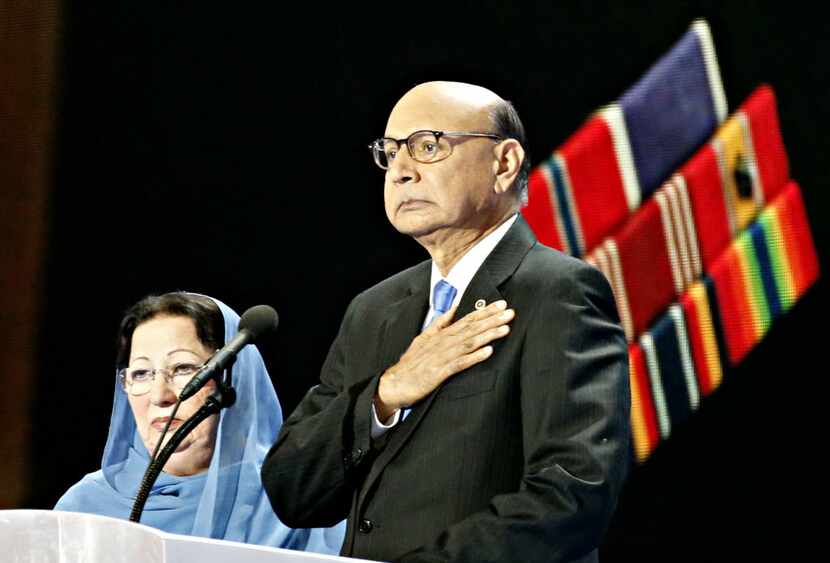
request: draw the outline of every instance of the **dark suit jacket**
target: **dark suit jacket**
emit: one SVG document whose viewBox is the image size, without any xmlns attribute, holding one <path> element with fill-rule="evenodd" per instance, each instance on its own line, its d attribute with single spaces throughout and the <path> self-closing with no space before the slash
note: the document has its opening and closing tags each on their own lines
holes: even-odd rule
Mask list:
<svg viewBox="0 0 830 563">
<path fill-rule="evenodd" d="M 350 522 L 341 554 L 377 560 L 424 561 L 591 561 L 612 514 L 626 470 L 629 444 L 629 395 L 626 345 L 609 285 L 601 273 L 585 263 L 539 244 L 521 216 L 480 268 L 462 298 L 456 319 L 472 311 L 476 300 L 505 300 L 517 313 L 508 336 L 495 343 L 493 357 L 456 375 L 414 407 L 409 416 L 377 441 L 370 440 L 371 406 L 380 375 L 397 361 L 419 331 L 428 309 L 430 266 L 429 260 L 394 276 L 357 296 L 350 305 L 321 372 L 321 383 L 312 389 L 285 423 L 263 467 L 263 482 L 276 513 L 290 527 L 327 527 L 348 516 Z"/>
</svg>

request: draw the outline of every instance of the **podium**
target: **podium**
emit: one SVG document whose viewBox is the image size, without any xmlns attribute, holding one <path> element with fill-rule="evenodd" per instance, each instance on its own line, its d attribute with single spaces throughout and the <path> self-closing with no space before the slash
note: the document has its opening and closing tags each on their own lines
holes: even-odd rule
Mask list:
<svg viewBox="0 0 830 563">
<path fill-rule="evenodd" d="M 357 562 L 372 563 L 367 560 L 327 555 L 167 533 L 148 526 L 110 517 L 88 514 L 41 510 L 1 510 L 0 515 L 0 560 L 17 563 L 274 563 L 330 563 L 334 562 L 353 563 Z"/>
</svg>

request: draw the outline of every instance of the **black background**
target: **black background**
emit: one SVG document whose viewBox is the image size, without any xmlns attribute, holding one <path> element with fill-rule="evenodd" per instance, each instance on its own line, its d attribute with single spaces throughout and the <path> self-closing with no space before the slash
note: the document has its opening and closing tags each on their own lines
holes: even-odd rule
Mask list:
<svg viewBox="0 0 830 563">
<path fill-rule="evenodd" d="M 710 23 L 731 112 L 762 81 L 775 87 L 793 177 L 800 182 L 821 263 L 827 265 L 827 167 L 828 29 L 824 19 L 793 10 L 784 3 L 540 3 L 483 1 L 466 3 L 364 3 L 334 7 L 313 3 L 289 6 L 205 2 L 172 6 L 159 2 L 65 3 L 62 29 L 56 155 L 47 262 L 47 288 L 39 341 L 40 375 L 32 415 L 35 422 L 32 508 L 49 508 L 69 485 L 99 466 L 110 414 L 115 331 L 123 310 L 145 294 L 180 289 L 210 294 L 241 311 L 260 302 L 273 305 L 280 314 L 280 331 L 260 345 L 287 415 L 314 381 L 349 300 L 359 291 L 426 257 L 424 250 L 388 225 L 382 206 L 382 174 L 371 161 L 365 144 L 382 134 L 389 109 L 408 88 L 423 80 L 448 79 L 483 84 L 516 104 L 529 132 L 530 154 L 538 164 L 595 109 L 617 98 L 702 15 Z M 643 465 L 633 472 L 602 550 L 604 560 L 729 560 L 729 554 L 769 553 L 772 548 L 794 551 L 819 543 L 800 504 L 815 497 L 822 470 L 817 458 L 826 371 L 819 355 L 827 306 L 821 280 L 688 422 Z"/>
</svg>

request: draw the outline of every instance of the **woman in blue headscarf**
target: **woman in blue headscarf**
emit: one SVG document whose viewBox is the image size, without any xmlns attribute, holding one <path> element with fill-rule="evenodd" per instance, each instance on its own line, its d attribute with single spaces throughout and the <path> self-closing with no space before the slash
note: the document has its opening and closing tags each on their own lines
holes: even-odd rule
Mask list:
<svg viewBox="0 0 830 563">
<path fill-rule="evenodd" d="M 344 522 L 331 528 L 293 529 L 282 524 L 272 510 L 260 480 L 260 468 L 267 451 L 274 442 L 282 422 L 281 409 L 261 355 L 254 346 L 246 346 L 238 355 L 232 369 L 232 384 L 236 391 L 236 404 L 205 420 L 190 433 L 169 459 L 150 492 L 140 522 L 173 533 L 215 538 L 263 545 L 336 554 L 340 549 L 345 529 Z M 237 334 L 239 316 L 222 302 L 205 296 L 178 292 L 144 298 L 127 311 L 119 329 L 115 394 L 109 432 L 100 470 L 87 475 L 64 494 L 54 509 L 128 518 L 139 486 L 162 430 L 169 419 L 180 390 L 202 363 Z M 181 404 L 165 437 L 165 444 L 181 424 L 202 405 L 216 385 L 211 380 L 201 391 Z"/>
</svg>

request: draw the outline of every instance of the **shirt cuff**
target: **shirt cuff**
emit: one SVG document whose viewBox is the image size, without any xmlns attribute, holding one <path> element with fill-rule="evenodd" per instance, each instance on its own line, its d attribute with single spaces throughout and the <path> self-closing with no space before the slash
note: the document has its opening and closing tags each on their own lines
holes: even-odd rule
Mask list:
<svg viewBox="0 0 830 563">
<path fill-rule="evenodd" d="M 401 410 L 397 409 L 392 416 L 387 419 L 384 424 L 379 419 L 373 402 L 372 405 L 372 419 L 371 436 L 373 440 L 381 436 L 387 431 L 399 422 L 401 414 Z"/>
</svg>

